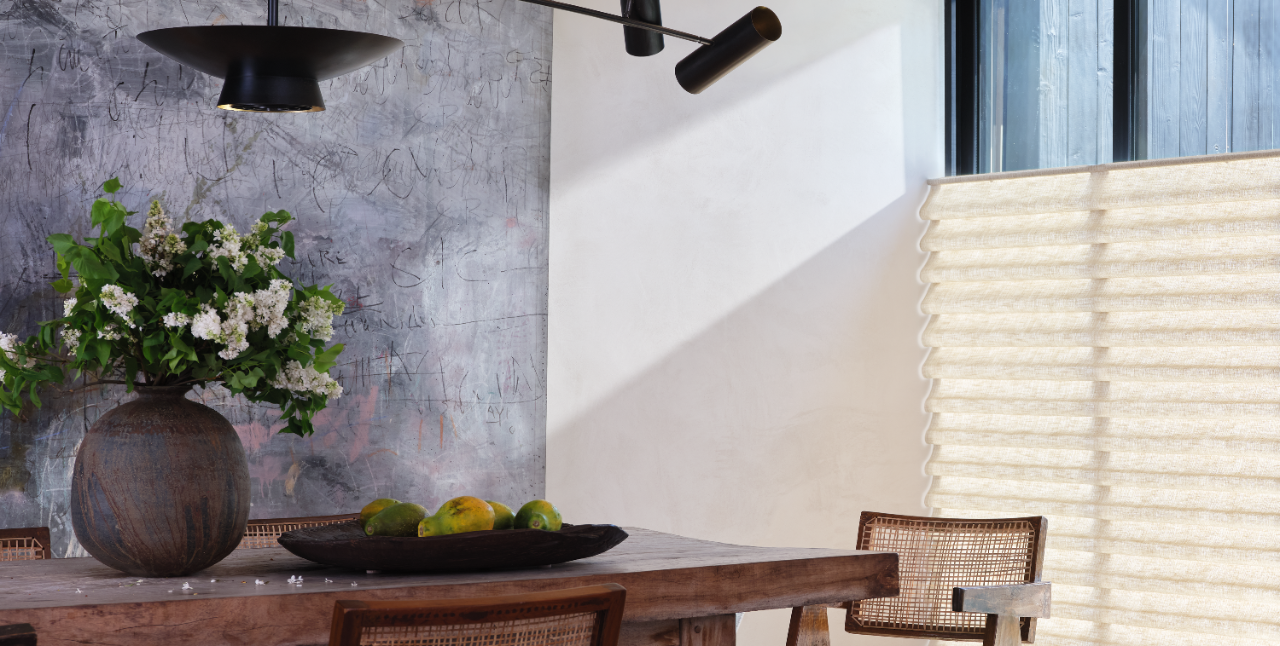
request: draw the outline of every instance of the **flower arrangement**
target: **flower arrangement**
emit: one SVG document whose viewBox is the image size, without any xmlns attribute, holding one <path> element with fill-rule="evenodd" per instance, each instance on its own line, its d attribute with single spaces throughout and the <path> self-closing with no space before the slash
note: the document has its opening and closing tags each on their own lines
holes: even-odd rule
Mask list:
<svg viewBox="0 0 1280 646">
<path fill-rule="evenodd" d="M 60 277 L 52 287 L 67 295 L 62 318 L 40 323 L 39 332 L 22 343 L 15 335 L 0 332 L 0 405 L 19 415 L 26 400 L 40 407 L 38 392 L 43 385 L 63 383 L 63 365 L 96 377 L 98 383 L 120 383 L 132 392 L 135 386 L 173 386 L 218 383 L 253 402 L 276 404 L 288 426 L 281 431 L 305 436 L 313 432 L 311 417 L 341 395 L 343 389 L 328 373 L 344 346 L 325 347 L 333 335 L 332 318 L 342 313 L 345 305 L 325 287 L 298 287 L 276 267 L 285 257 L 294 258 L 294 236 L 281 228 L 293 219 L 287 211 L 267 212 L 245 235 L 221 221 L 187 222 L 177 229 L 158 202 L 152 202 L 142 232 L 124 224 L 131 214 L 121 203 L 100 197 L 92 206 L 91 223 L 100 233 L 78 244 L 70 234 L 55 234 L 46 238 L 56 252 Z M 106 194 L 115 194 L 122 185 L 115 178 L 102 185 Z"/>
</svg>

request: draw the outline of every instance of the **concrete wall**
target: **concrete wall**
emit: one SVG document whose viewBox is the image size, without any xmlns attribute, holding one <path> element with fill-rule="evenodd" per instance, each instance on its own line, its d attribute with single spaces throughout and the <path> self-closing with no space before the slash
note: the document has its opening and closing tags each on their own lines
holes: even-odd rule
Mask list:
<svg viewBox="0 0 1280 646">
<path fill-rule="evenodd" d="M 852 548 L 860 510 L 924 514 L 924 396 L 921 299 L 918 207 L 926 193 L 925 178 L 942 175 L 942 4 L 934 0 L 776 0 L 772 5 L 784 22 L 784 39 L 701 96 L 689 96 L 675 83 L 673 67 L 694 45 L 668 38 L 667 51 L 649 59 L 629 58 L 623 51 L 621 28 L 571 14 L 556 14 L 552 139 L 550 327 L 547 490 L 571 521 L 628 524 L 723 542 Z M 755 5 L 729 0 L 668 0 L 663 9 L 667 26 L 712 36 Z M 745 646 L 783 645 L 787 613 L 748 614 L 739 636 Z M 617 0 L 583 0 L 591 8 L 617 12 Z M 884 642 L 836 633 L 837 644 Z"/>
</svg>

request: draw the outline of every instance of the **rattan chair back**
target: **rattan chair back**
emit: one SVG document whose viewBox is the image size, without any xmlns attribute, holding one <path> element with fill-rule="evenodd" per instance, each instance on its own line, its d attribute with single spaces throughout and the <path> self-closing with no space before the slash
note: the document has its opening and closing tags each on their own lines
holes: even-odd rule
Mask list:
<svg viewBox="0 0 1280 646">
<path fill-rule="evenodd" d="M 34 528 L 0 529 L 0 561 L 40 560 L 52 558 L 51 550 L 50 531 L 48 527 L 32 527 Z"/>
<path fill-rule="evenodd" d="M 301 528 L 328 525 L 359 519 L 360 514 L 346 514 L 331 516 L 266 519 L 250 520 L 247 525 L 246 533 L 236 549 L 249 549 L 271 547 L 278 547 L 277 539 L 286 532 Z"/>
<path fill-rule="evenodd" d="M 558 591 L 482 598 L 429 601 L 336 601 L 329 646 L 617 646 L 626 591 L 616 583 Z"/>
<path fill-rule="evenodd" d="M 953 519 L 905 516 L 866 512 L 861 516 L 857 550 L 898 552 L 900 595 L 894 597 L 853 602 L 847 615 L 846 631 L 851 633 L 961 641 L 982 641 L 987 622 L 986 614 L 954 612 L 951 608 L 953 587 L 1023 584 L 1040 581 L 1047 526 L 1045 517 L 1001 519 Z M 1035 619 L 1023 618 L 1022 622 L 1023 642 L 1034 642 Z"/>
</svg>

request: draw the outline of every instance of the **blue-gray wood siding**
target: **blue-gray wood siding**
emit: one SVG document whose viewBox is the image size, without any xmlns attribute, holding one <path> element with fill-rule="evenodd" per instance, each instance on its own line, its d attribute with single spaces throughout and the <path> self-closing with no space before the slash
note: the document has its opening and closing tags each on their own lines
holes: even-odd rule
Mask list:
<svg viewBox="0 0 1280 646">
<path fill-rule="evenodd" d="M 1149 81 L 1146 157 L 1150 159 L 1280 148 L 1280 3 L 1273 0 L 1150 0 L 1147 25 L 1150 49 L 1146 70 Z"/>
</svg>

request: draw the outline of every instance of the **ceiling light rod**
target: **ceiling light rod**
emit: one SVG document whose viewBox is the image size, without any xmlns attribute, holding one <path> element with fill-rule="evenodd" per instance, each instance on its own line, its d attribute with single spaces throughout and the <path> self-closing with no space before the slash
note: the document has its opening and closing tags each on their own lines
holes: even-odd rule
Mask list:
<svg viewBox="0 0 1280 646">
<path fill-rule="evenodd" d="M 278 26 L 278 0 L 268 0 L 267 26 Z"/>
<path fill-rule="evenodd" d="M 713 40 L 646 22 L 636 20 L 560 2 L 553 0 L 522 0 L 529 3 L 553 8 L 589 16 L 627 26 L 646 30 L 678 38 L 703 45 L 713 45 Z M 270 0 L 273 4 L 277 0 Z"/>
</svg>

